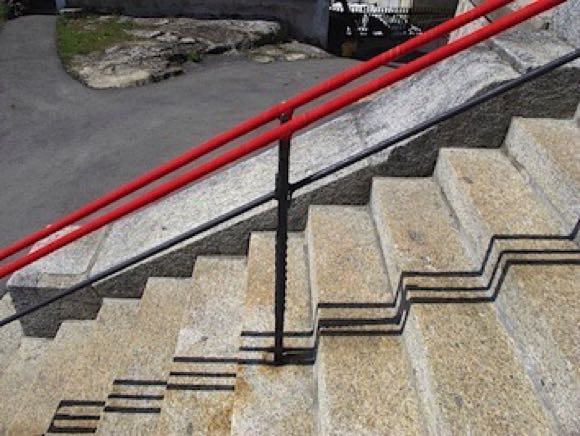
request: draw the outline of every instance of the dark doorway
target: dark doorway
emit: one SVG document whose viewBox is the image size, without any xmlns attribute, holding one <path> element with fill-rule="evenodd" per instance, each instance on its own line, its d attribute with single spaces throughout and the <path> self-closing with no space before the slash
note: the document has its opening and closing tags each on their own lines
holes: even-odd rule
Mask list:
<svg viewBox="0 0 580 436">
<path fill-rule="evenodd" d="M 52 14 L 56 13 L 55 0 L 29 0 L 22 3 L 26 3 L 26 14 Z"/>
</svg>

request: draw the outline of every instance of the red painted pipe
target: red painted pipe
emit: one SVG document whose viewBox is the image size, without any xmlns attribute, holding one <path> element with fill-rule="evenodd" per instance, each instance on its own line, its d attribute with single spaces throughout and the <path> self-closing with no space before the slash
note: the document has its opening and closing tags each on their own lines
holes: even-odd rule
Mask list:
<svg viewBox="0 0 580 436">
<path fill-rule="evenodd" d="M 342 95 L 265 133 L 243 144 L 184 174 L 149 191 L 143 195 L 85 224 L 79 228 L 22 257 L 0 269 L 0 279 L 33 262 L 110 223 L 168 195 L 173 192 L 227 165 L 260 149 L 281 138 L 287 137 L 322 118 L 343 108 L 385 87 L 397 82 L 479 43 L 534 16 L 565 2 L 567 0 L 537 0 L 537 1 L 517 11 L 511 13 L 486 26 L 389 73 Z"/>
<path fill-rule="evenodd" d="M 382 66 L 416 50 L 424 45 L 448 34 L 455 30 L 514 1 L 515 0 L 490 0 L 479 6 L 444 23 L 366 62 L 350 68 L 288 100 L 275 106 L 194 148 L 182 155 L 154 169 L 84 206 L 47 227 L 36 232 L 0 250 L 0 261 L 6 258 L 113 203 L 190 163 L 197 159 L 254 130 L 280 117 L 283 113 L 290 112 L 371 72 Z"/>
</svg>

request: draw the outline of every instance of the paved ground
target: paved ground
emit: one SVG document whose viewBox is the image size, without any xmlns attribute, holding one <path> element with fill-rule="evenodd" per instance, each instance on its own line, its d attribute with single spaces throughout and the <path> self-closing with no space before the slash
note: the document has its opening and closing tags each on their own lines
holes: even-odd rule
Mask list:
<svg viewBox="0 0 580 436">
<path fill-rule="evenodd" d="M 353 63 L 343 59 L 335 59 L 261 65 L 246 61 L 236 61 L 214 64 L 193 73 L 161 83 L 139 88 L 109 91 L 94 91 L 86 88 L 65 74 L 56 55 L 54 36 L 55 18 L 48 16 L 29 16 L 6 24 L 0 35 L 0 245 L 4 245 L 50 222 L 90 200 L 242 120 Z"/>
</svg>

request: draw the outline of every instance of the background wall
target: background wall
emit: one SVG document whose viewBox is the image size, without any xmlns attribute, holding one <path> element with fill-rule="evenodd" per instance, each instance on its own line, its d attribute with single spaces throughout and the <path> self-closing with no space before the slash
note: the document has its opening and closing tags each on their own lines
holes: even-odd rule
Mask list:
<svg viewBox="0 0 580 436">
<path fill-rule="evenodd" d="M 67 7 L 81 7 L 103 12 L 115 11 L 123 14 L 139 16 L 159 16 L 163 15 L 182 16 L 189 16 L 203 18 L 249 18 L 274 19 L 286 25 L 291 35 L 295 38 L 322 46 L 326 45 L 327 39 L 329 8 L 329 0 L 182 0 L 67 0 Z"/>
</svg>

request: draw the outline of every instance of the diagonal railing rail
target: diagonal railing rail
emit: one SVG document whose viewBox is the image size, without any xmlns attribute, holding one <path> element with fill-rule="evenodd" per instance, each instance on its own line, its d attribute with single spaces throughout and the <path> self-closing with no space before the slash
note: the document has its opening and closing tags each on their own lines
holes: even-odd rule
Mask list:
<svg viewBox="0 0 580 436">
<path fill-rule="evenodd" d="M 73 224 L 118 201 L 154 182 L 191 163 L 197 159 L 279 118 L 284 114 L 294 112 L 299 108 L 350 83 L 403 56 L 412 52 L 434 40 L 447 35 L 453 31 L 510 3 L 515 0 L 491 0 L 473 9 L 368 61 L 349 69 L 294 97 L 273 107 L 227 131 L 194 148 L 182 155 L 146 173 L 132 181 L 91 202 L 47 227 L 31 234 L 0 250 L 0 261 L 1 261 Z M 0 270 L 0 278 L 12 272 Z"/>
<path fill-rule="evenodd" d="M 99 273 L 56 295 L 0 321 L 0 327 L 23 317 L 170 248 L 231 219 L 275 199 L 278 201 L 278 224 L 276 258 L 276 287 L 275 310 L 276 318 L 274 356 L 276 364 L 287 362 L 283 343 L 286 282 L 286 259 L 287 213 L 293 192 L 315 181 L 332 174 L 369 156 L 392 146 L 491 99 L 545 74 L 580 57 L 580 50 L 576 50 L 544 66 L 531 71 L 486 93 L 397 135 L 390 139 L 292 184 L 288 181 L 290 142 L 293 134 L 319 120 L 373 93 L 454 55 L 557 5 L 566 0 L 538 0 L 533 3 L 420 58 L 294 118 L 292 105 L 283 104 L 275 108 L 277 115 L 271 119 L 281 118 L 282 124 L 190 171 L 149 191 L 145 194 L 83 225 L 78 229 L 71 232 L 1 268 L 0 273 L 1 278 L 110 223 L 185 186 L 214 171 L 276 141 L 280 141 L 279 168 L 275 191 L 208 222 L 196 228 Z M 214 138 L 214 142 L 206 143 L 203 150 L 194 149 L 180 164 L 179 168 L 187 164 L 187 159 L 224 145 Z M 2 251 L 0 257 L 9 257 L 17 248 L 38 238 L 37 234 Z M 497 8 L 509 1 L 491 0 L 484 5 Z M 158 175 L 179 164 L 173 163 L 162 170 L 156 169 Z M 107 201 L 130 188 L 120 188 L 116 195 L 112 195 Z M 445 31 L 453 31 L 455 24 L 444 27 Z M 53 225 L 47 232 L 56 232 L 58 226 Z M 472 14 L 469 18 L 476 19 L 478 14 Z M 360 71 L 347 77 L 354 78 Z M 82 212 L 89 214 L 89 207 Z M 310 94 L 312 98 L 320 90 Z M 397 49 L 392 55 L 401 53 Z"/>
</svg>

